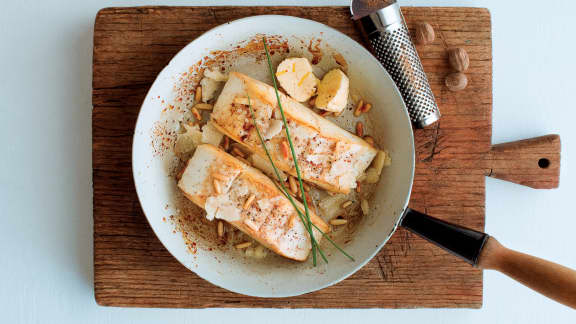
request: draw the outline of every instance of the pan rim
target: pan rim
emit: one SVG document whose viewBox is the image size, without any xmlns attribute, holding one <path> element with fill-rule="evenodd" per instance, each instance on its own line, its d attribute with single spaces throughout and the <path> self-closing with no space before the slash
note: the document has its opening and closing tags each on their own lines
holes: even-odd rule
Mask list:
<svg viewBox="0 0 576 324">
<path fill-rule="evenodd" d="M 413 184 L 415 168 L 415 154 L 414 135 L 407 108 L 399 90 L 389 74 L 380 63 L 368 50 L 351 38 L 338 30 L 316 21 L 308 19 L 284 15 L 257 15 L 234 20 L 215 27 L 207 31 L 189 43 L 173 56 L 169 63 L 158 74 L 155 80 L 147 92 L 145 98 L 149 97 L 150 93 L 162 75 L 166 73 L 169 67 L 177 56 L 193 47 L 198 40 L 211 34 L 232 24 L 239 23 L 261 19 L 278 18 L 290 19 L 296 22 L 303 21 L 320 26 L 320 28 L 327 29 L 343 38 L 346 38 L 350 46 L 357 46 L 359 51 L 363 51 L 366 57 L 380 68 L 383 77 L 387 78 L 392 86 L 391 90 L 397 97 L 401 99 L 401 108 L 410 131 L 410 158 L 410 172 L 408 193 L 404 200 L 402 209 L 398 210 L 392 230 L 383 238 L 370 254 L 352 268 L 345 274 L 326 283 L 309 289 L 303 289 L 290 293 L 285 294 L 276 292 L 272 292 L 269 294 L 252 294 L 232 288 L 223 286 L 205 277 L 197 272 L 175 255 L 172 248 L 168 246 L 152 222 L 147 212 L 142 208 L 145 217 L 152 230 L 167 251 L 180 263 L 203 279 L 214 285 L 233 292 L 248 296 L 270 298 L 276 298 L 293 297 L 320 290 L 334 285 L 346 279 L 363 267 L 375 257 L 397 229 L 401 222 L 402 216 L 408 205 Z M 140 107 L 133 134 L 132 141 L 132 174 L 139 203 L 143 206 L 141 187 L 139 190 L 135 165 L 136 155 L 134 154 L 135 150 L 138 125 L 141 123 L 142 111 L 146 101 L 146 98 Z"/>
</svg>

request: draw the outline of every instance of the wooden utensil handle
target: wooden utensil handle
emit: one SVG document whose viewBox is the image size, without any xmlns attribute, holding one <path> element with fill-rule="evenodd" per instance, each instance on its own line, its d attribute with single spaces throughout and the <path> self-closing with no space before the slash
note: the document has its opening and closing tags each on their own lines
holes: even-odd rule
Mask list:
<svg viewBox="0 0 576 324">
<path fill-rule="evenodd" d="M 576 309 L 576 271 L 558 264 L 509 249 L 503 246 L 495 239 L 491 236 L 486 243 L 480 256 L 479 267 L 483 269 L 490 269 L 499 271 L 514 279 L 532 289 L 563 304 Z"/>
</svg>

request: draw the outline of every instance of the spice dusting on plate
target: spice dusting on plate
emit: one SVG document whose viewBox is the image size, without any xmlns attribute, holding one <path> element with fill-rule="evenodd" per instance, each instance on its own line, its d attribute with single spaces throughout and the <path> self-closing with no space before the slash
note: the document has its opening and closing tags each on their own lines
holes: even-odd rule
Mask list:
<svg viewBox="0 0 576 324">
<path fill-rule="evenodd" d="M 203 77 L 206 70 L 217 71 L 226 74 L 233 68 L 240 58 L 250 58 L 255 61 L 263 61 L 265 57 L 264 53 L 263 46 L 260 40 L 263 35 L 257 35 L 250 39 L 233 46 L 231 50 L 226 50 L 212 51 L 201 59 L 189 67 L 188 71 L 182 73 L 178 79 L 174 87 L 175 99 L 175 107 L 183 112 L 193 107 L 195 100 L 198 101 L 196 89 L 197 89 Z M 269 47 L 279 54 L 286 55 L 290 52 L 287 41 L 280 36 L 267 36 L 269 41 Z"/>
<path fill-rule="evenodd" d="M 158 121 L 154 123 L 154 126 L 151 131 L 151 144 L 153 148 L 154 156 L 162 155 L 173 148 L 177 135 L 176 130 L 170 125 L 168 119 L 163 121 Z"/>
<path fill-rule="evenodd" d="M 314 65 L 316 65 L 322 60 L 323 54 L 322 50 L 320 49 L 321 39 L 310 39 L 308 47 L 308 51 L 313 55 L 311 62 Z"/>
</svg>

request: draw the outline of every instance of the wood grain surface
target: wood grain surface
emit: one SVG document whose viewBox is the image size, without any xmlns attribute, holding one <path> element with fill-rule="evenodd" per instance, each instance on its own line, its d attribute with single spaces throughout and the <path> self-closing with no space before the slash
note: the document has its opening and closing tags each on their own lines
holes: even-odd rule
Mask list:
<svg viewBox="0 0 576 324">
<path fill-rule="evenodd" d="M 131 148 L 132 134 L 139 108 L 148 89 L 159 72 L 182 47 L 212 27 L 242 17 L 261 14 L 278 14 L 298 16 L 315 20 L 336 28 L 360 42 L 360 35 L 349 17 L 349 9 L 345 7 L 141 7 L 137 8 L 107 8 L 98 12 L 94 29 L 93 90 L 94 282 L 96 300 L 101 305 L 147 307 L 256 307 L 375 308 L 454 307 L 480 308 L 482 304 L 482 272 L 403 229 L 399 229 L 377 257 L 350 278 L 335 286 L 313 293 L 293 298 L 267 299 L 242 296 L 211 285 L 185 268 L 168 253 L 150 229 L 138 202 L 131 174 Z M 428 129 L 416 131 L 417 166 L 410 206 L 439 218 L 479 230 L 484 228 L 485 204 L 485 175 L 504 177 L 506 170 L 499 165 L 493 169 L 495 159 L 509 159 L 506 155 L 491 150 L 492 78 L 491 23 L 488 10 L 473 8 L 435 8 L 407 7 L 402 9 L 410 28 L 418 21 L 430 21 L 438 35 L 434 43 L 418 49 L 443 116 L 439 123 Z M 470 54 L 469 86 L 461 92 L 450 92 L 444 85 L 444 77 L 451 72 L 447 60 L 446 47 L 463 46 Z"/>
<path fill-rule="evenodd" d="M 489 157 L 492 164 L 489 176 L 539 189 L 544 189 L 557 188 L 559 185 L 560 157 L 561 144 L 559 135 L 549 135 L 508 143 L 499 144 L 492 147 Z"/>
</svg>

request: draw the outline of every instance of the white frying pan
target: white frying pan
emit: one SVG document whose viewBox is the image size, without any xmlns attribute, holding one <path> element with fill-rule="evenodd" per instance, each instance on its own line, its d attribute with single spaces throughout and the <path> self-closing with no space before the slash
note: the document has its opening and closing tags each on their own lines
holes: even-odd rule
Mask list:
<svg viewBox="0 0 576 324">
<path fill-rule="evenodd" d="M 362 46 L 342 33 L 317 22 L 293 17 L 268 15 L 240 19 L 208 31 L 181 50 L 158 76 L 145 99 L 138 118 L 133 141 L 133 173 L 138 196 L 145 214 L 157 236 L 174 257 L 201 277 L 220 287 L 246 295 L 265 297 L 282 297 L 299 295 L 333 285 L 351 275 L 374 257 L 399 226 L 404 226 L 449 250 L 474 265 L 494 267 L 566 303 L 576 304 L 576 284 L 570 281 L 570 275 L 576 282 L 576 274 L 569 269 L 505 249 L 485 234 L 461 228 L 408 209 L 415 164 L 413 131 L 405 106 L 394 83 L 378 61 Z M 318 38 L 342 54 L 349 64 L 348 72 L 351 86 L 361 91 L 362 97 L 374 105 L 369 117 L 374 127 L 371 133 L 380 145 L 389 151 L 393 162 L 384 171 L 371 202 L 371 213 L 359 226 L 352 241 L 343 247 L 357 260 L 353 263 L 339 253 L 330 250 L 329 265 L 312 266 L 310 262 L 300 263 L 284 260 L 277 262 L 264 262 L 239 257 L 233 254 L 201 246 L 201 239 L 196 253 L 190 253 L 181 236 L 173 233 L 173 225 L 163 220 L 177 212 L 174 198 L 178 193 L 174 179 L 169 174 L 175 162 L 174 156 L 169 152 L 160 155 L 151 144 L 151 134 L 157 122 L 164 120 L 160 98 L 169 102 L 174 99 L 174 85 L 180 75 L 196 62 L 213 50 L 227 50 L 239 42 L 264 33 L 279 35 L 289 40 L 290 45 L 299 46 L 302 39 Z M 572 295 L 555 295 L 559 287 L 570 287 Z M 515 267 L 502 268 L 503 257 Z M 486 256 L 481 259 L 483 246 Z M 252 71 L 241 71 L 250 75 Z"/>
</svg>

